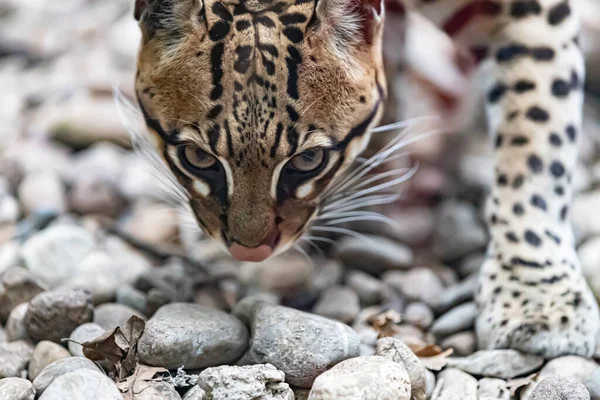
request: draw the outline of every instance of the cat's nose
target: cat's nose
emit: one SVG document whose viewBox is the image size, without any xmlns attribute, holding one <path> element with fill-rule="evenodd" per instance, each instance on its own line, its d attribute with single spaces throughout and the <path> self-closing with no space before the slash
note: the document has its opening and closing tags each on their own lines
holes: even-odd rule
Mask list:
<svg viewBox="0 0 600 400">
<path fill-rule="evenodd" d="M 263 261 L 270 257 L 273 253 L 274 249 L 277 245 L 279 240 L 280 234 L 277 229 L 273 229 L 261 242 L 260 246 L 254 247 L 247 247 L 240 243 L 235 241 L 229 246 L 229 251 L 233 258 L 240 261 L 259 262 Z"/>
</svg>

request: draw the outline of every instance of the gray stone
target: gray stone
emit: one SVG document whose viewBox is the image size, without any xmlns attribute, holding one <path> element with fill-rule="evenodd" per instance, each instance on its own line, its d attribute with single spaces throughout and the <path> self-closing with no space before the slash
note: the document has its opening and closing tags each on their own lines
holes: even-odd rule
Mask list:
<svg viewBox="0 0 600 400">
<path fill-rule="evenodd" d="M 436 386 L 436 378 L 434 373 L 428 370 L 426 370 L 426 391 L 427 399 L 431 399 Z"/>
<path fill-rule="evenodd" d="M 537 370 L 544 364 L 544 358 L 539 356 L 526 354 L 521 353 L 515 350 L 508 349 L 504 350 L 481 350 L 467 357 L 461 358 L 447 358 L 447 366 L 459 369 L 471 374 L 505 379 L 511 379 Z"/>
<path fill-rule="evenodd" d="M 346 277 L 346 282 L 347 286 L 354 290 L 357 294 L 362 305 L 369 306 L 381 303 L 387 293 L 387 287 L 379 280 L 361 271 L 350 271 Z"/>
<path fill-rule="evenodd" d="M 35 391 L 31 382 L 25 379 L 20 378 L 16 377 L 6 378 L 0 379 L 0 399 L 5 400 L 35 400 Z"/>
<path fill-rule="evenodd" d="M 600 368 L 596 368 L 588 378 L 583 382 L 590 394 L 592 400 L 600 400 Z"/>
<path fill-rule="evenodd" d="M 312 292 L 318 294 L 333 286 L 340 284 L 343 278 L 344 270 L 343 266 L 337 261 L 333 260 L 329 260 L 324 265 L 316 266 L 310 279 L 309 288 Z"/>
<path fill-rule="evenodd" d="M 309 400 L 411 400 L 411 389 L 409 377 L 402 365 L 380 356 L 351 358 L 342 362 L 322 374 L 315 380 L 309 395 Z"/>
<path fill-rule="evenodd" d="M 182 400 L 205 400 L 205 394 L 206 392 L 199 386 L 194 386 L 186 392 Z"/>
<path fill-rule="evenodd" d="M 295 386 L 302 388 L 309 388 L 316 377 L 322 373 L 328 368 L 346 359 L 358 356 L 360 351 L 360 341 L 356 332 L 344 324 L 325 318 L 286 307 L 263 304 L 259 307 L 255 307 L 251 322 L 252 336 L 250 348 L 250 354 L 255 363 L 269 363 L 285 373 L 286 381 Z"/>
<path fill-rule="evenodd" d="M 426 390 L 426 370 L 412 350 L 401 341 L 392 337 L 388 337 L 377 340 L 376 355 L 381 356 L 402 365 L 408 374 L 411 386 L 411 399 L 419 400 L 423 400 L 427 399 Z"/>
<path fill-rule="evenodd" d="M 5 330 L 0 327 L 0 343 L 3 343 L 7 341 Z"/>
<path fill-rule="evenodd" d="M 600 201 L 600 189 L 580 194 L 573 199 L 570 215 L 573 225 L 573 227 L 578 237 L 585 239 L 592 236 L 600 234 L 600 220 L 595 210 Z"/>
<path fill-rule="evenodd" d="M 41 211 L 48 211 L 55 212 L 59 214 L 64 213 L 66 209 L 65 190 L 64 186 L 59 176 L 55 173 L 49 170 L 37 171 L 27 174 L 21 183 L 18 188 L 18 196 L 24 211 L 29 215 Z"/>
<path fill-rule="evenodd" d="M 44 290 L 34 278 L 28 270 L 20 267 L 12 267 L 5 271 L 0 276 L 0 322 L 5 322 L 11 311 L 20 304 L 27 302 L 36 295 Z"/>
<path fill-rule="evenodd" d="M 21 376 L 21 372 L 26 369 L 26 367 L 30 360 L 33 353 L 33 346 L 27 342 L 23 341 L 14 341 L 16 342 L 0 343 L 0 378 L 11 377 L 17 377 Z"/>
<path fill-rule="evenodd" d="M 312 262 L 299 255 L 291 257 L 275 257 L 259 263 L 244 263 L 240 265 L 238 275 L 241 282 L 248 286 L 257 287 L 264 290 L 281 291 L 291 288 L 304 287 L 308 284 L 314 269 Z"/>
<path fill-rule="evenodd" d="M 42 370 L 32 382 L 38 396 L 42 394 L 54 380 L 70 372 L 84 369 L 88 369 L 99 373 L 100 371 L 94 362 L 86 358 L 80 357 L 67 357 L 69 358 L 60 359 L 51 363 Z"/>
<path fill-rule="evenodd" d="M 269 293 L 263 292 L 259 293 L 248 295 L 238 302 L 233 310 L 233 314 L 246 325 L 250 325 L 252 319 L 256 311 L 261 307 L 268 304 L 273 305 L 278 305 L 278 297 Z"/>
<path fill-rule="evenodd" d="M 146 295 L 141 291 L 137 289 L 130 285 L 127 284 L 119 286 L 116 293 L 116 301 L 120 304 L 130 307 L 136 310 L 141 313 L 145 313 L 147 309 L 147 304 Z"/>
<path fill-rule="evenodd" d="M 181 400 L 181 397 L 175 389 L 175 387 L 169 383 L 164 381 L 159 381 L 155 382 L 146 382 L 144 389 L 140 392 L 134 395 L 135 400 Z"/>
<path fill-rule="evenodd" d="M 477 393 L 478 387 L 478 383 L 476 379 L 460 370 L 452 368 L 447 368 L 437 375 L 437 383 L 431 398 L 433 400 L 478 400 Z"/>
<path fill-rule="evenodd" d="M 39 400 L 68 400 L 91 399 L 114 400 L 123 400 L 123 397 L 114 382 L 101 372 L 85 368 L 78 370 L 69 372 L 56 378 L 44 391 L 39 398 Z"/>
<path fill-rule="evenodd" d="M 403 320 L 411 324 L 411 325 L 415 325 L 421 328 L 426 329 L 433 323 L 434 319 L 434 314 L 430 307 L 426 304 L 421 302 L 415 302 L 408 304 L 406 308 L 403 313 Z"/>
<path fill-rule="evenodd" d="M 445 289 L 432 301 L 431 305 L 437 313 L 442 313 L 459 304 L 464 302 L 471 301 L 474 297 L 475 291 L 477 287 L 479 279 L 479 275 L 475 274 L 468 277 L 457 284 L 449 287 Z"/>
<path fill-rule="evenodd" d="M 99 325 L 94 323 L 86 323 L 77 327 L 71 334 L 69 338 L 68 347 L 70 354 L 74 356 L 84 357 L 82 346 L 80 344 L 90 341 L 100 336 L 107 331 Z"/>
<path fill-rule="evenodd" d="M 62 359 L 70 357 L 69 352 L 62 346 L 53 342 L 47 341 L 41 341 L 35 346 L 31 360 L 28 367 L 28 378 L 33 381 L 41 371 L 47 366 L 53 362 Z"/>
<path fill-rule="evenodd" d="M 566 399 L 571 400 L 590 400 L 590 395 L 585 386 L 581 383 L 571 379 L 556 376 L 554 377 L 546 378 L 536 385 L 529 400 L 562 400 Z"/>
<path fill-rule="evenodd" d="M 510 400 L 510 391 L 507 386 L 507 382 L 503 380 L 499 379 L 491 378 L 484 378 L 479 380 L 478 385 L 478 400 Z"/>
<path fill-rule="evenodd" d="M 475 253 L 467 256 L 461 260 L 458 267 L 458 271 L 461 276 L 469 276 L 475 274 L 477 277 L 477 274 L 480 270 L 486 258 L 486 253 Z"/>
<path fill-rule="evenodd" d="M 600 236 L 596 236 L 591 238 L 586 241 L 579 247 L 577 252 L 580 262 L 582 271 L 585 277 L 589 279 L 594 277 L 598 275 L 598 268 L 600 265 Z M 600 297 L 597 294 L 597 298 Z"/>
<path fill-rule="evenodd" d="M 142 362 L 149 365 L 165 367 L 171 369 L 183 366 L 188 369 L 205 368 L 233 362 L 242 356 L 248 344 L 248 333 L 246 328 L 237 318 L 224 312 L 193 304 L 179 303 L 174 303 L 161 307 L 147 323 L 143 334 L 138 343 L 138 354 Z"/>
<path fill-rule="evenodd" d="M 130 307 L 122 304 L 114 303 L 104 303 L 95 308 L 93 322 L 101 327 L 105 330 L 113 329 L 119 326 L 124 327 L 129 319 L 134 315 L 145 320 L 145 315 Z"/>
<path fill-rule="evenodd" d="M 485 228 L 483 224 L 479 219 L 477 209 L 470 203 L 453 200 L 447 200 L 440 207 L 438 211 L 437 222 L 433 240 L 433 251 L 437 255 L 444 261 L 453 261 L 471 252 L 484 248 L 487 243 L 487 236 Z"/>
<path fill-rule="evenodd" d="M 78 289 L 70 290 L 55 290 L 41 293 L 34 297 L 29 303 L 24 322 L 28 336 L 36 340 L 49 340 L 55 342 L 59 342 L 64 338 L 68 338 L 72 331 L 78 326 L 84 323 L 91 321 L 94 313 L 91 297 L 88 292 Z"/>
<path fill-rule="evenodd" d="M 444 290 L 439 276 L 429 268 L 423 267 L 418 267 L 406 272 L 396 271 L 387 272 L 383 277 L 383 281 L 391 287 L 397 290 L 406 298 L 410 300 L 418 300 L 430 304 Z"/>
<path fill-rule="evenodd" d="M 337 242 L 336 255 L 339 260 L 347 267 L 361 270 L 372 275 L 379 275 L 388 270 L 409 268 L 413 265 L 414 257 L 412 250 L 409 247 L 386 238 L 372 235 L 364 235 L 364 237 L 356 238 L 358 237 L 346 236 Z"/>
<path fill-rule="evenodd" d="M 251 399 L 274 400 L 294 400 L 294 394 L 287 383 L 285 383 L 285 374 L 269 364 L 261 364 L 249 366 L 225 366 L 210 368 L 203 371 L 200 375 L 200 385 L 205 391 L 207 399 L 218 400 L 242 400 Z"/>
<path fill-rule="evenodd" d="M 23 303 L 14 308 L 11 312 L 8 318 L 6 325 L 6 340 L 10 342 L 20 340 L 29 340 L 25 325 L 25 316 L 27 312 L 28 307 L 28 303 Z"/>
<path fill-rule="evenodd" d="M 430 330 L 433 334 L 440 336 L 448 336 L 461 331 L 472 329 L 478 314 L 477 305 L 473 302 L 469 302 L 458 306 L 452 309 L 437 319 L 433 324 Z"/>
<path fill-rule="evenodd" d="M 473 331 L 466 331 L 464 332 L 460 332 L 447 337 L 440 344 L 443 349 L 447 349 L 451 348 L 454 350 L 453 355 L 462 357 L 470 355 L 476 350 L 476 339 L 475 335 Z"/>
<path fill-rule="evenodd" d="M 333 286 L 325 291 L 315 306 L 313 310 L 315 314 L 334 319 L 347 323 L 352 323 L 360 311 L 359 299 L 357 294 L 352 289 L 341 286 Z"/>
</svg>

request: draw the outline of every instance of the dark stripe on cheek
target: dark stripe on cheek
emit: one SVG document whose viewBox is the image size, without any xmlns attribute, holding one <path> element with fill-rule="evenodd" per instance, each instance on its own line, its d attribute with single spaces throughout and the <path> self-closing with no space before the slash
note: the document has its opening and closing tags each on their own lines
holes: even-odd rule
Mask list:
<svg viewBox="0 0 600 400">
<path fill-rule="evenodd" d="M 282 124 L 280 122 L 277 126 L 275 141 L 272 147 L 271 148 L 270 154 L 271 158 L 274 158 L 276 154 L 277 149 L 278 149 L 281 137 L 283 130 L 284 129 Z"/>
<path fill-rule="evenodd" d="M 288 57 L 286 57 L 286 62 L 289 75 L 288 78 L 288 85 L 287 91 L 289 96 L 293 99 L 297 100 L 299 99 L 298 84 L 298 67 L 302 62 L 302 57 L 298 50 L 293 46 L 289 45 L 288 48 Z"/>
<path fill-rule="evenodd" d="M 381 102 L 382 101 L 378 100 L 374 108 L 367 118 L 358 125 L 352 128 L 346 137 L 336 146 L 336 150 L 344 150 L 348 145 L 354 138 L 363 136 L 366 132 L 369 126 L 375 118 L 378 112 Z"/>
<path fill-rule="evenodd" d="M 142 113 L 146 123 L 149 127 L 158 133 L 161 138 L 165 141 L 168 139 L 166 132 L 163 129 L 158 120 L 154 119 L 150 117 L 145 108 L 142 102 L 138 96 L 138 102 Z"/>
</svg>

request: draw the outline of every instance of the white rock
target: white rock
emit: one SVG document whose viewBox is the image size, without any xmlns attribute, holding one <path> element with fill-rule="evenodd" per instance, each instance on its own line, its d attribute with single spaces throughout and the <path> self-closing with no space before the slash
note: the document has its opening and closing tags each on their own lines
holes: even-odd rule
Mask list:
<svg viewBox="0 0 600 400">
<path fill-rule="evenodd" d="M 33 346 L 27 342 L 23 341 L 14 341 L 16 342 L 0 343 L 0 378 L 11 377 L 19 377 L 29 362 L 33 352 Z"/>
<path fill-rule="evenodd" d="M 60 359 L 51 363 L 43 369 L 33 381 L 33 385 L 38 396 L 42 394 L 56 379 L 70 372 L 77 371 L 84 369 L 88 369 L 98 373 L 100 371 L 94 362 L 86 358 L 80 357 L 67 357 L 69 358 Z"/>
<path fill-rule="evenodd" d="M 599 190 L 580 194 L 574 198 L 570 212 L 573 228 L 578 238 L 584 239 L 600 234 L 600 216 L 596 212 L 598 203 L 600 205 L 600 192 Z"/>
<path fill-rule="evenodd" d="M 360 311 L 360 307 L 358 295 L 351 289 L 343 286 L 334 286 L 325 291 L 315 306 L 313 310 L 315 314 L 334 319 L 336 319 L 345 323 L 352 323 Z"/>
<path fill-rule="evenodd" d="M 376 351 L 376 355 L 381 356 L 400 364 L 404 367 L 410 379 L 412 399 L 419 400 L 423 400 L 427 399 L 426 390 L 426 370 L 416 355 L 402 341 L 388 336 L 377 341 Z"/>
<path fill-rule="evenodd" d="M 467 357 L 461 358 L 447 358 L 447 365 L 448 367 L 461 369 L 469 374 L 506 379 L 514 378 L 537 370 L 543 365 L 544 361 L 543 357 L 521 353 L 515 350 L 508 349 L 504 350 L 481 350 Z"/>
<path fill-rule="evenodd" d="M 93 323 L 105 330 L 113 329 L 119 326 L 124 327 L 129 319 L 134 315 L 145 320 L 145 316 L 136 310 L 128 306 L 116 303 L 105 303 L 95 308 Z"/>
<path fill-rule="evenodd" d="M 484 378 L 478 381 L 478 400 L 510 400 L 510 390 L 508 389 L 506 381 L 500 379 L 490 378 Z"/>
<path fill-rule="evenodd" d="M 432 396 L 432 400 L 478 400 L 477 394 L 478 386 L 477 380 L 471 376 L 457 369 L 452 368 L 448 368 L 439 373 L 437 379 L 437 383 Z"/>
<path fill-rule="evenodd" d="M 5 400 L 35 400 L 35 391 L 32 385 L 28 380 L 16 377 L 0 379 L 0 399 Z"/>
<path fill-rule="evenodd" d="M 41 371 L 48 365 L 55 361 L 66 358 L 70 356 L 69 352 L 62 346 L 53 342 L 47 341 L 42 341 L 38 343 L 34 349 L 32 357 L 28 367 L 28 378 L 33 381 Z"/>
<path fill-rule="evenodd" d="M 448 336 L 458 332 L 470 329 L 474 326 L 475 319 L 478 314 L 477 305 L 473 302 L 469 302 L 455 307 L 437 319 L 433 324 L 431 328 L 431 332 L 439 336 Z"/>
<path fill-rule="evenodd" d="M 430 268 L 422 267 L 418 267 L 405 272 L 401 271 L 390 271 L 384 274 L 382 278 L 384 282 L 401 293 L 405 297 L 410 300 L 418 300 L 430 304 L 443 290 L 443 286 L 439 277 Z"/>
<path fill-rule="evenodd" d="M 350 268 L 358 269 L 373 275 L 378 275 L 390 269 L 406 269 L 412 266 L 414 258 L 413 252 L 409 247 L 393 241 L 384 237 L 372 235 L 364 235 L 364 237 L 358 238 L 350 236 L 346 236 L 337 242 L 336 253 L 338 259 L 346 266 Z"/>
<path fill-rule="evenodd" d="M 78 343 L 82 344 L 88 341 L 90 341 L 104 334 L 106 330 L 99 325 L 95 323 L 86 323 L 77 327 L 71 334 L 69 338 L 68 347 L 70 354 L 74 356 L 84 357 L 82 346 Z"/>
<path fill-rule="evenodd" d="M 32 214 L 39 211 L 52 211 L 60 214 L 65 212 L 66 208 L 66 199 L 65 188 L 58 175 L 50 171 L 39 171 L 26 176 L 21 183 L 18 189 L 18 195 L 24 210 L 25 214 Z"/>
<path fill-rule="evenodd" d="M 438 211 L 438 219 L 434 236 L 433 251 L 444 261 L 453 261 L 473 251 L 483 248 L 487 243 L 487 234 L 483 224 L 479 219 L 477 209 L 470 203 L 448 200 L 441 205 Z"/>
<path fill-rule="evenodd" d="M 11 342 L 19 340 L 28 340 L 29 338 L 26 330 L 25 323 L 25 316 L 27 312 L 28 308 L 28 303 L 23 303 L 13 309 L 9 315 L 6 325 L 6 338 L 8 342 Z"/>
<path fill-rule="evenodd" d="M 61 400 L 92 399 L 115 400 L 123 400 L 123 397 L 114 382 L 105 375 L 99 371 L 95 371 L 85 368 L 64 374 L 57 378 L 47 387 L 39 398 L 39 400 Z"/>
<path fill-rule="evenodd" d="M 590 400 L 590 395 L 584 385 L 579 382 L 567 378 L 555 376 L 555 377 L 546 378 L 537 385 L 536 386 L 529 400 L 561 400 L 565 399 L 572 400 Z"/>
</svg>

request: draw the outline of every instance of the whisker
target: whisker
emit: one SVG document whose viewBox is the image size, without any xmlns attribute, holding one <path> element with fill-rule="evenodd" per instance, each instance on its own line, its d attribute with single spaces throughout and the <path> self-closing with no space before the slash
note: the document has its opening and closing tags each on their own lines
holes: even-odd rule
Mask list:
<svg viewBox="0 0 600 400">
<path fill-rule="evenodd" d="M 311 227 L 311 230 L 343 234 L 351 236 L 356 238 L 362 240 L 375 244 L 373 240 L 369 238 L 364 235 L 351 230 L 346 228 L 326 226 L 317 225 Z"/>
<path fill-rule="evenodd" d="M 325 257 L 323 250 L 316 244 L 311 240 L 305 237 L 300 237 L 299 239 L 309 244 L 312 248 L 316 250 L 322 258 L 326 258 Z"/>
<path fill-rule="evenodd" d="M 323 237 L 310 235 L 304 235 L 303 237 L 315 242 L 317 242 L 319 241 L 334 245 L 336 243 L 335 240 Z"/>
<path fill-rule="evenodd" d="M 311 265 L 314 265 L 313 261 L 305 250 L 301 248 L 298 243 L 297 243 L 293 245 L 293 249 L 297 250 L 298 252 L 302 254 Z"/>
</svg>

